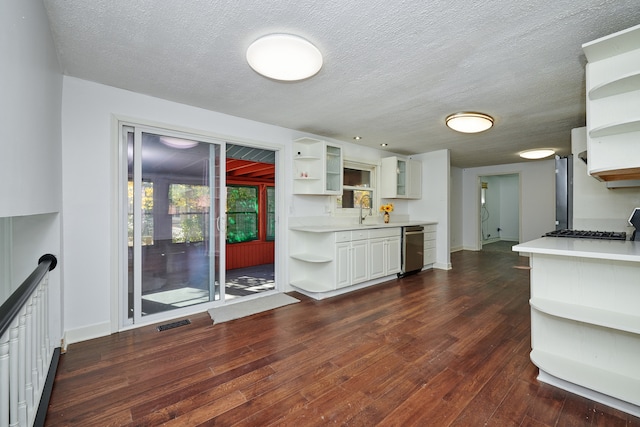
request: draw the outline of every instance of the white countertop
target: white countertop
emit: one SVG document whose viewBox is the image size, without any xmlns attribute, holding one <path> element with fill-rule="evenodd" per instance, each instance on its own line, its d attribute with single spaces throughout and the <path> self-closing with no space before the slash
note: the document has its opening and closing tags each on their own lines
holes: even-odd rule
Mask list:
<svg viewBox="0 0 640 427">
<path fill-rule="evenodd" d="M 316 233 L 334 232 L 341 231 L 386 228 L 411 226 L 418 225 L 424 225 L 437 224 L 437 221 L 408 221 L 404 222 L 400 221 L 399 222 L 383 223 L 366 223 L 361 225 L 359 224 L 330 224 L 306 226 L 290 226 L 289 230 L 302 231 Z"/>
<path fill-rule="evenodd" d="M 513 246 L 512 250 L 517 252 L 556 255 L 624 261 L 640 262 L 640 242 L 575 238 L 553 237 L 543 237 L 538 239 Z"/>
</svg>

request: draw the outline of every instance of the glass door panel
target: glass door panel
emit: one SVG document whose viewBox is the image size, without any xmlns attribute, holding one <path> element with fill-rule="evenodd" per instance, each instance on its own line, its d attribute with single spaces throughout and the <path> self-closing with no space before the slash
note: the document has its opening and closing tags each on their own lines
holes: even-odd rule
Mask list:
<svg viewBox="0 0 640 427">
<path fill-rule="evenodd" d="M 407 166 L 406 162 L 402 160 L 398 160 L 397 167 L 397 195 L 402 195 L 403 196 L 407 195 L 406 189 L 407 173 Z"/>
<path fill-rule="evenodd" d="M 341 188 L 342 165 L 341 158 L 341 148 L 329 145 L 326 145 L 326 174 L 325 178 L 326 182 L 326 186 L 325 190 L 328 192 L 339 192 Z"/>
<path fill-rule="evenodd" d="M 145 317 L 198 304 L 207 303 L 221 297 L 220 290 L 216 288 L 223 278 L 224 272 L 220 272 L 220 232 L 218 228 L 220 213 L 220 148 L 218 144 L 165 135 L 160 130 L 135 128 L 124 128 L 128 155 L 127 178 L 127 244 L 128 248 L 127 311 L 127 323 L 133 323 Z"/>
</svg>

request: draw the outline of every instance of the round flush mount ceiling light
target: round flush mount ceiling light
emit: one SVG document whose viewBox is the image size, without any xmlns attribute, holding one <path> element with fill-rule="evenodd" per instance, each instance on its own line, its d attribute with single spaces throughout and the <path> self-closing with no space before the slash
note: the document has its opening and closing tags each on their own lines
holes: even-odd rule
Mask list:
<svg viewBox="0 0 640 427">
<path fill-rule="evenodd" d="M 478 133 L 487 130 L 493 126 L 494 119 L 490 116 L 486 114 L 474 112 L 460 112 L 448 116 L 445 121 L 448 127 L 456 131 L 464 133 Z"/>
<path fill-rule="evenodd" d="M 160 136 L 159 139 L 161 143 L 169 147 L 179 149 L 187 149 L 195 147 L 199 143 L 196 141 L 166 136 Z"/>
<path fill-rule="evenodd" d="M 526 159 L 541 159 L 555 154 L 555 151 L 551 149 L 535 149 L 533 150 L 529 150 L 519 153 L 519 156 Z"/>
<path fill-rule="evenodd" d="M 322 66 L 323 62 L 322 54 L 314 45 L 301 37 L 289 34 L 271 34 L 254 41 L 247 50 L 246 58 L 251 68 L 263 76 L 277 80 L 286 81 L 294 81 L 306 79 L 316 74 Z"/>
</svg>

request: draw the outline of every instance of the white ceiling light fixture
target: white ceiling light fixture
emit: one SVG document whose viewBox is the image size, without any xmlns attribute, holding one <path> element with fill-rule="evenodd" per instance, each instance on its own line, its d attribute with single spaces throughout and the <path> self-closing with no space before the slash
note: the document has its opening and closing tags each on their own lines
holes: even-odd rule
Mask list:
<svg viewBox="0 0 640 427">
<path fill-rule="evenodd" d="M 445 121 L 448 127 L 456 131 L 464 133 L 477 133 L 485 131 L 489 129 L 493 126 L 494 120 L 491 116 L 483 113 L 473 112 L 458 112 L 460 113 L 455 113 L 448 116 Z"/>
<path fill-rule="evenodd" d="M 535 149 L 533 150 L 529 150 L 519 153 L 519 156 L 526 159 L 530 159 L 533 160 L 545 158 L 555 154 L 555 151 L 551 149 Z"/>
<path fill-rule="evenodd" d="M 282 81 L 296 81 L 305 79 L 317 74 L 323 64 L 322 54 L 313 44 L 301 37 L 289 34 L 271 34 L 260 38 L 252 43 L 247 50 L 246 59 L 253 70 L 266 77 Z"/>
<path fill-rule="evenodd" d="M 190 140 L 172 137 L 164 136 L 160 136 L 159 139 L 161 143 L 169 147 L 177 149 L 187 149 L 195 147 L 199 143 L 196 141 Z"/>
</svg>

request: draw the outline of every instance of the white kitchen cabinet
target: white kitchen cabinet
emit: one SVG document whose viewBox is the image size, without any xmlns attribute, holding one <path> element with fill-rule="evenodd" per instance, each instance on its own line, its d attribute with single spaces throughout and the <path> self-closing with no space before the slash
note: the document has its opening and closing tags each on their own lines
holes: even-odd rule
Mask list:
<svg viewBox="0 0 640 427">
<path fill-rule="evenodd" d="M 370 230 L 369 250 L 370 254 L 370 266 L 369 275 L 370 279 L 382 277 L 400 272 L 401 266 L 401 242 L 400 238 L 401 232 L 400 228 L 389 228 L 387 229 L 380 229 Z"/>
<path fill-rule="evenodd" d="M 350 255 L 351 251 L 351 245 L 350 241 L 345 243 L 336 243 L 335 256 L 336 284 L 335 288 L 342 288 L 351 285 L 351 259 Z"/>
<path fill-rule="evenodd" d="M 369 256 L 369 249 L 368 230 L 356 231 L 345 231 L 335 233 L 336 237 L 336 288 L 340 288 L 360 283 L 369 279 Z"/>
<path fill-rule="evenodd" d="M 342 173 L 343 165 L 342 150 L 340 146 L 311 138 L 301 138 L 293 142 L 293 194 L 337 195 L 342 193 Z"/>
<path fill-rule="evenodd" d="M 435 263 L 436 259 L 436 233 L 437 225 L 435 224 L 424 225 L 424 265 L 425 267 Z"/>
<path fill-rule="evenodd" d="M 290 263 L 290 284 L 298 289 L 316 294 L 332 292 L 355 285 L 361 285 L 400 272 L 401 240 L 401 227 L 385 227 L 383 228 L 361 228 L 343 231 L 311 232 L 299 229 L 289 231 Z"/>
<path fill-rule="evenodd" d="M 421 162 L 409 159 L 403 159 L 395 156 L 381 159 L 381 183 L 380 196 L 383 198 L 393 198 L 420 199 L 421 195 L 422 167 Z"/>
<path fill-rule="evenodd" d="M 587 129 L 588 173 L 603 181 L 610 181 L 640 179 L 640 96 L 640 25 L 583 45 L 583 49 L 588 61 L 586 66 L 587 116 Z"/>
<path fill-rule="evenodd" d="M 361 283 L 369 279 L 369 261 L 368 257 L 369 249 L 369 244 L 368 240 L 362 240 L 358 241 L 351 242 L 351 281 L 350 285 Z"/>
</svg>

